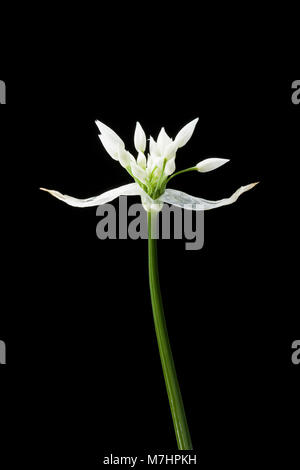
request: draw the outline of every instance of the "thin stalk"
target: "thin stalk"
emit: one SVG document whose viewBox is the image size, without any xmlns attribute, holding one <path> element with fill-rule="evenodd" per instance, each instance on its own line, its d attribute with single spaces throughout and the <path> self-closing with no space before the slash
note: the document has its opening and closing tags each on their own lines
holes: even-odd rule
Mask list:
<svg viewBox="0 0 300 470">
<path fill-rule="evenodd" d="M 161 184 L 161 181 L 163 177 L 165 168 L 167 161 L 167 159 L 164 159 L 163 164 L 163 165 L 159 179 L 156 185 L 155 191 L 154 192 L 153 199 L 157 199 L 156 198 L 155 196 L 157 191 Z"/>
<path fill-rule="evenodd" d="M 155 328 L 161 361 L 170 407 L 176 436 L 178 447 L 181 450 L 192 450 L 192 443 L 186 417 L 181 393 L 178 381 L 174 362 L 167 330 L 166 320 L 164 315 L 162 299 L 160 288 L 157 255 L 157 240 L 154 238 L 157 215 L 148 211 L 148 250 L 149 272 L 149 278 L 151 298 Z"/>
<path fill-rule="evenodd" d="M 193 167 L 179 171 L 178 172 L 173 174 L 167 179 L 167 183 L 174 177 L 179 175 L 180 174 L 192 171 L 198 171 L 196 167 Z"/>
</svg>

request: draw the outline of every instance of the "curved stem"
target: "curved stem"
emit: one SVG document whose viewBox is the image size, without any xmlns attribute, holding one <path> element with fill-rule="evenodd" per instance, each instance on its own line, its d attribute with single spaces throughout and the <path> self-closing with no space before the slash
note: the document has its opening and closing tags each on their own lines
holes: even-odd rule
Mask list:
<svg viewBox="0 0 300 470">
<path fill-rule="evenodd" d="M 159 276 L 157 258 L 157 241 L 154 237 L 157 214 L 148 212 L 148 247 L 149 275 L 150 289 L 153 313 L 155 328 L 161 361 L 166 387 L 170 405 L 173 421 L 178 447 L 181 450 L 192 450 L 192 444 L 186 417 L 182 398 L 170 345 L 164 313 L 159 281 Z"/>
<path fill-rule="evenodd" d="M 190 167 L 192 168 L 185 169 L 177 172 L 172 175 L 167 179 L 167 183 L 174 177 L 180 174 L 192 171 L 198 171 L 196 167 Z"/>
</svg>

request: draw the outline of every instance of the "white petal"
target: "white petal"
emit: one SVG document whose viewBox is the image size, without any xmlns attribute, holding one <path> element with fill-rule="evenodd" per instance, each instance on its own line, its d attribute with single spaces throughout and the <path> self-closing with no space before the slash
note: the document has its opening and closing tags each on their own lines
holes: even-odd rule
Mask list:
<svg viewBox="0 0 300 470">
<path fill-rule="evenodd" d="M 240 187 L 231 197 L 216 201 L 212 201 L 199 198 L 192 196 L 180 191 L 171 189 L 166 189 L 165 193 L 159 197 L 160 201 L 164 202 L 180 207 L 188 209 L 198 210 L 202 211 L 216 208 L 234 203 L 239 197 L 243 193 L 251 189 L 259 183 L 254 183 L 246 186 Z"/>
<path fill-rule="evenodd" d="M 137 163 L 142 169 L 146 169 L 147 162 L 144 153 L 140 152 L 139 153 L 137 159 Z"/>
<path fill-rule="evenodd" d="M 156 157 L 160 156 L 160 152 L 157 144 L 151 136 L 150 137 L 150 147 L 149 145 L 150 154 L 155 157 Z"/>
<path fill-rule="evenodd" d="M 118 155 L 120 164 L 125 168 L 126 168 L 130 167 L 131 163 L 131 162 L 135 161 L 134 157 L 127 151 L 120 146 L 119 147 Z"/>
<path fill-rule="evenodd" d="M 125 145 L 122 139 L 109 127 L 103 123 L 98 120 L 97 119 L 96 124 L 99 130 L 102 135 L 110 136 L 113 140 L 124 147 Z"/>
<path fill-rule="evenodd" d="M 168 160 L 173 158 L 175 157 L 178 146 L 177 145 L 175 142 L 170 142 L 172 143 L 168 144 L 164 151 L 164 153 L 163 157 L 168 159 Z"/>
<path fill-rule="evenodd" d="M 160 153 L 162 156 L 166 156 L 164 154 L 166 148 L 172 141 L 170 137 L 166 133 L 164 128 L 162 128 L 158 136 L 157 143 Z"/>
<path fill-rule="evenodd" d="M 118 161 L 119 159 L 119 148 L 120 144 L 109 136 L 108 134 L 101 134 L 103 135 L 99 135 L 99 137 L 105 149 L 110 156 L 114 159 Z"/>
<path fill-rule="evenodd" d="M 164 172 L 167 176 L 171 175 L 175 171 L 176 167 L 175 162 L 175 158 L 171 158 L 173 159 L 168 160 L 166 164 Z"/>
<path fill-rule="evenodd" d="M 152 157 L 153 167 L 153 169 L 156 165 L 156 167 L 162 169 L 164 162 L 164 158 L 160 157 Z"/>
<path fill-rule="evenodd" d="M 177 135 L 175 139 L 178 148 L 179 148 L 185 145 L 191 137 L 194 131 L 196 125 L 199 119 L 200 118 L 197 118 L 192 121 L 183 127 Z"/>
<path fill-rule="evenodd" d="M 117 198 L 122 195 L 131 196 L 137 195 L 141 195 L 141 189 L 138 184 L 134 183 L 130 183 L 108 191 L 100 195 L 86 199 L 79 199 L 66 195 L 54 190 L 50 190 L 43 188 L 39 188 L 42 190 L 48 192 L 53 196 L 61 200 L 67 204 L 76 207 L 90 207 L 105 204 Z"/>
<path fill-rule="evenodd" d="M 136 125 L 134 137 L 134 143 L 135 147 L 138 152 L 144 152 L 146 148 L 146 136 L 144 131 L 142 127 L 138 121 L 136 124 Z"/>
<path fill-rule="evenodd" d="M 135 162 L 131 162 L 131 170 L 133 175 L 141 182 L 146 184 L 146 179 L 147 175 L 145 170 L 143 169 L 134 161 Z"/>
<path fill-rule="evenodd" d="M 212 158 L 208 158 L 200 162 L 196 165 L 197 170 L 204 173 L 207 172 L 209 172 L 218 168 L 223 165 L 229 161 L 229 159 Z"/>
<path fill-rule="evenodd" d="M 154 159 L 149 152 L 147 159 L 147 170 L 149 170 L 151 172 L 154 167 Z"/>
</svg>

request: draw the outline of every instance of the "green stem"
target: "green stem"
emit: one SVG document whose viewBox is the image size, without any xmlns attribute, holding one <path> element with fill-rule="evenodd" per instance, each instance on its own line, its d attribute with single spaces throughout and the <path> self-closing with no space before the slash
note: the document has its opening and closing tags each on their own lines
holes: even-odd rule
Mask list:
<svg viewBox="0 0 300 470">
<path fill-rule="evenodd" d="M 156 187 L 154 193 L 153 199 L 156 199 L 156 196 L 155 198 L 158 189 L 160 188 L 162 178 L 163 178 L 165 168 L 167 161 L 167 159 L 165 159 L 164 158 L 163 165 L 159 179 L 156 185 Z"/>
<path fill-rule="evenodd" d="M 149 275 L 150 289 L 153 313 L 155 328 L 161 361 L 166 387 L 170 405 L 173 421 L 178 447 L 181 450 L 192 450 L 192 444 L 186 417 L 184 407 L 173 358 L 166 325 L 160 288 L 157 255 L 157 240 L 153 237 L 155 233 L 155 226 L 157 215 L 148 211 L 148 247 Z"/>
<path fill-rule="evenodd" d="M 167 179 L 167 183 L 174 177 L 180 174 L 192 171 L 198 171 L 197 168 L 198 167 L 190 167 L 192 168 L 185 169 L 177 172 L 172 175 Z"/>
</svg>

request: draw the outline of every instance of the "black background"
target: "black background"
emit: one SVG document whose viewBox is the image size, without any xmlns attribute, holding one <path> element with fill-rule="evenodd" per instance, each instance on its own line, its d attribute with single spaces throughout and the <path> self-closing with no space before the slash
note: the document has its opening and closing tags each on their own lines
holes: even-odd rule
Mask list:
<svg viewBox="0 0 300 470">
<path fill-rule="evenodd" d="M 125 58 L 106 58 L 96 70 L 78 73 L 62 72 L 21 73 L 12 77 L 1 76 L 7 83 L 7 105 L 1 108 L 1 139 L 3 150 L 2 190 L 3 200 L 3 301 L 0 336 L 7 343 L 7 365 L 0 368 L 4 433 L 1 455 L 8 454 L 11 468 L 18 460 L 40 468 L 50 462 L 71 468 L 78 461 L 86 468 L 97 468 L 104 455 L 141 455 L 148 451 L 160 453 L 177 450 L 157 349 L 148 289 L 147 266 L 147 242 L 143 240 L 98 240 L 96 236 L 96 208 L 80 209 L 69 207 L 38 190 L 40 186 L 51 188 L 79 197 L 88 197 L 131 181 L 125 171 L 107 155 L 99 142 L 95 118 L 113 127 L 133 152 L 133 134 L 136 120 L 140 121 L 147 133 L 156 137 L 162 125 L 173 138 L 184 124 L 199 116 L 199 121 L 192 139 L 177 154 L 177 168 L 182 169 L 210 156 L 232 158 L 230 163 L 212 173 L 183 175 L 173 180 L 171 187 L 208 199 L 219 199 L 229 195 L 242 185 L 260 180 L 260 185 L 244 195 L 233 205 L 205 213 L 205 244 L 201 251 L 185 251 L 184 241 L 159 241 L 159 258 L 162 289 L 169 332 L 195 450 L 204 468 L 212 468 L 221 463 L 237 468 L 245 463 L 296 462 L 299 432 L 299 367 L 291 363 L 291 343 L 300 336 L 297 302 L 297 179 L 296 166 L 299 155 L 299 130 L 300 108 L 291 103 L 291 80 L 238 73 L 204 76 L 195 68 L 165 72 L 159 64 L 129 72 Z"/>
</svg>

